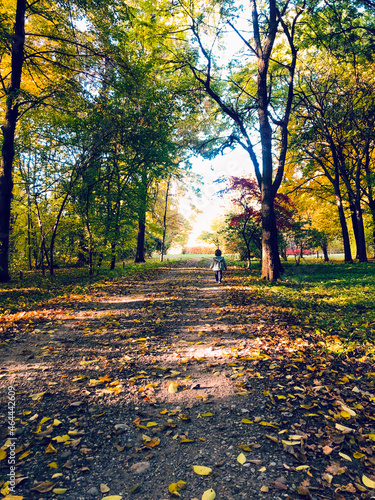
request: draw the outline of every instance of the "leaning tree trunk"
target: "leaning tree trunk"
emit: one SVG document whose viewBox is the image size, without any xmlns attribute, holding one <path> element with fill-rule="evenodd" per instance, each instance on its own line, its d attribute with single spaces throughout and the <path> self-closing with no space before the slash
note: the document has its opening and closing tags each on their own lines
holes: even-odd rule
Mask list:
<svg viewBox="0 0 375 500">
<path fill-rule="evenodd" d="M 324 258 L 324 262 L 329 262 L 328 250 L 328 246 L 327 242 L 323 242 L 321 246 L 323 252 Z"/>
<path fill-rule="evenodd" d="M 6 282 L 10 280 L 9 269 L 9 242 L 10 224 L 11 204 L 13 185 L 12 175 L 14 155 L 14 150 L 15 132 L 19 111 L 17 100 L 20 89 L 23 63 L 24 59 L 25 23 L 26 0 L 17 0 L 16 17 L 14 27 L 14 35 L 9 37 L 12 43 L 11 64 L 11 81 L 6 93 L 6 100 L 5 119 L 2 127 L 3 141 L 0 174 L 0 282 Z"/>
</svg>

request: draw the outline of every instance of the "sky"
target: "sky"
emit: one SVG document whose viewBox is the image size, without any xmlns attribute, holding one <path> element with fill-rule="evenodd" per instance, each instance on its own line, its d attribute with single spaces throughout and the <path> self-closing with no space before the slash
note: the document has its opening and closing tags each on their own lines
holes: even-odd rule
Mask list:
<svg viewBox="0 0 375 500">
<path fill-rule="evenodd" d="M 211 223 L 219 216 L 225 213 L 225 206 L 229 201 L 217 195 L 217 192 L 225 186 L 214 182 L 214 181 L 223 176 L 227 178 L 231 176 L 253 176 L 254 172 L 248 154 L 240 147 L 227 154 L 218 156 L 212 160 L 204 160 L 200 158 L 193 159 L 192 170 L 203 177 L 202 198 L 194 198 L 195 206 L 202 212 L 196 216 L 187 246 L 203 245 L 198 239 L 202 231 L 210 231 Z M 183 210 L 189 211 L 187 199 L 182 205 Z M 194 219 L 191 212 L 190 220 Z"/>
</svg>

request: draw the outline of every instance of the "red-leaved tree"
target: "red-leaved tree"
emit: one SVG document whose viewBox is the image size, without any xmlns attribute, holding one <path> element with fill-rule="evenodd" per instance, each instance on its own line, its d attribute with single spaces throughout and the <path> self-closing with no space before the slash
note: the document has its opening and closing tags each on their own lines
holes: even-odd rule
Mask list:
<svg viewBox="0 0 375 500">
<path fill-rule="evenodd" d="M 230 177 L 228 187 L 221 191 L 222 194 L 227 193 L 232 193 L 236 196 L 230 201 L 239 208 L 239 213 L 231 217 L 229 221 L 231 227 L 236 227 L 244 242 L 246 249 L 246 257 L 249 268 L 251 259 L 251 245 L 253 242 L 260 251 L 262 247 L 261 234 L 262 215 L 261 210 L 261 194 L 258 183 L 255 179 L 250 178 Z M 292 227 L 292 221 L 294 213 L 294 205 L 290 198 L 286 195 L 278 192 L 275 197 L 274 207 L 276 218 L 276 225 L 278 230 L 283 231 Z"/>
</svg>

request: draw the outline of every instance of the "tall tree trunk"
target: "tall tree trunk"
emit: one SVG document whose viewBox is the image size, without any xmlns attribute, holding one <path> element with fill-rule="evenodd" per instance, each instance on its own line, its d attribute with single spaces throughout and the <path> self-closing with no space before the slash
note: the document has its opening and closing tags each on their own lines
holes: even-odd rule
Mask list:
<svg viewBox="0 0 375 500">
<path fill-rule="evenodd" d="M 160 261 L 163 262 L 164 253 L 167 224 L 166 223 L 167 219 L 168 199 L 170 184 L 170 179 L 168 179 L 165 198 L 165 205 L 163 221 L 163 232 L 161 250 Z"/>
<path fill-rule="evenodd" d="M 145 262 L 145 229 L 146 225 L 145 222 L 146 216 L 145 211 L 142 211 L 139 215 L 138 225 L 137 246 L 135 261 L 135 263 L 141 263 Z"/>
<path fill-rule="evenodd" d="M 115 269 L 116 261 L 116 242 L 112 242 L 114 243 L 111 243 L 111 259 L 110 270 L 114 270 Z"/>
<path fill-rule="evenodd" d="M 328 250 L 328 246 L 327 242 L 323 242 L 321 246 L 323 252 L 324 258 L 324 262 L 329 262 Z"/>
<path fill-rule="evenodd" d="M 366 246 L 364 228 L 361 205 L 360 204 L 360 194 L 354 193 L 353 189 L 347 176 L 345 172 L 343 167 L 341 170 L 341 175 L 344 181 L 347 191 L 349 198 L 350 207 L 353 230 L 355 238 L 356 244 L 356 258 L 361 262 L 367 262 L 367 257 Z M 360 189 L 360 186 L 357 188 Z"/>
<path fill-rule="evenodd" d="M 148 188 L 147 181 L 147 173 L 143 169 L 141 180 L 140 191 L 140 195 L 138 217 L 138 224 L 137 247 L 136 252 L 135 263 L 141 263 L 145 262 L 145 235 L 146 221 L 147 199 L 147 192 Z"/>
<path fill-rule="evenodd" d="M 6 92 L 5 115 L 4 123 L 2 127 L 3 141 L 0 174 L 0 282 L 6 282 L 10 280 L 9 269 L 9 244 L 10 222 L 11 204 L 13 185 L 12 175 L 14 155 L 14 146 L 16 125 L 19 113 L 19 109 L 17 100 L 21 84 L 22 69 L 24 60 L 25 24 L 26 0 L 17 0 L 16 17 L 14 27 L 14 34 L 11 38 L 12 43 L 11 64 L 11 82 Z"/>
</svg>

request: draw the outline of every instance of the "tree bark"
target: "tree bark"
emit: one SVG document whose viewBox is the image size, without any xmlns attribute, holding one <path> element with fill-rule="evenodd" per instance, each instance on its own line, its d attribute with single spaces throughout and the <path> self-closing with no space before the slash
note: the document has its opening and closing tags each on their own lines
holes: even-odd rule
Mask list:
<svg viewBox="0 0 375 500">
<path fill-rule="evenodd" d="M 168 179 L 165 198 L 165 207 L 163 221 L 163 232 L 161 250 L 160 261 L 163 262 L 165 244 L 166 232 L 167 227 L 166 222 L 167 218 L 168 200 L 169 191 L 171 179 Z"/>
<path fill-rule="evenodd" d="M 9 243 L 10 223 L 11 203 L 13 186 L 12 173 L 13 169 L 14 151 L 15 132 L 19 111 L 18 99 L 21 83 L 22 70 L 24 59 L 25 25 L 26 0 L 17 0 L 16 16 L 12 41 L 11 66 L 11 81 L 6 93 L 6 100 L 5 119 L 2 127 L 3 141 L 0 174 L 0 282 L 6 282 L 10 280 L 9 269 Z"/>
<path fill-rule="evenodd" d="M 135 263 L 141 263 L 145 262 L 145 255 L 144 257 L 145 251 L 144 247 L 145 245 L 145 211 L 139 215 L 138 225 L 137 246 L 135 261 Z"/>
<path fill-rule="evenodd" d="M 140 201 L 138 213 L 138 224 L 137 247 L 136 252 L 135 263 L 141 263 L 145 262 L 145 235 L 146 221 L 147 199 L 148 182 L 147 178 L 147 174 L 144 169 L 141 176 L 140 193 Z"/>
<path fill-rule="evenodd" d="M 114 243 L 111 243 L 111 259 L 110 270 L 114 270 L 115 269 L 116 261 L 116 242 L 112 242 Z"/>
<path fill-rule="evenodd" d="M 322 243 L 321 247 L 323 252 L 324 258 L 324 262 L 329 262 L 328 250 L 328 246 L 326 242 Z"/>
</svg>

